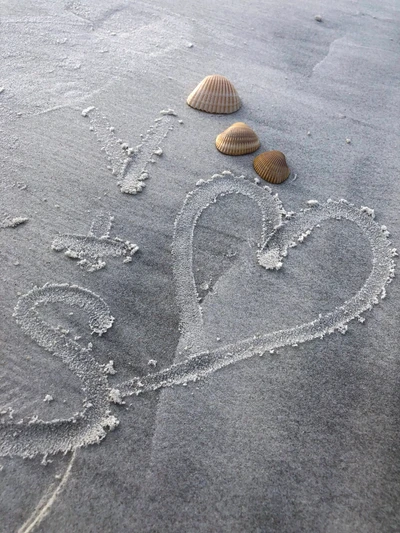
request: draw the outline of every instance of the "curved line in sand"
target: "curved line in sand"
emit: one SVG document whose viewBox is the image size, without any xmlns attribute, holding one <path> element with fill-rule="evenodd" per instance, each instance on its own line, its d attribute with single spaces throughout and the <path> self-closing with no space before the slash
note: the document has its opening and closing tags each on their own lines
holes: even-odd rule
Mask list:
<svg viewBox="0 0 400 533">
<path fill-rule="evenodd" d="M 176 288 L 176 298 L 180 311 L 180 320 L 181 342 L 187 344 L 192 354 L 200 351 L 204 345 L 203 338 L 203 321 L 193 270 L 193 243 L 196 226 L 203 212 L 220 198 L 239 194 L 252 200 L 258 207 L 261 220 L 261 231 L 259 249 L 264 243 L 268 235 L 273 233 L 275 227 L 282 223 L 282 205 L 277 197 L 273 196 L 269 187 L 263 188 L 252 183 L 241 177 L 236 177 L 226 171 L 221 175 L 215 175 L 208 181 L 201 180 L 196 184 L 196 188 L 187 195 L 183 205 L 175 221 L 172 249 L 173 259 L 173 270 Z"/>
<path fill-rule="evenodd" d="M 62 492 L 69 478 L 76 455 L 76 451 L 73 451 L 71 458 L 62 478 L 57 486 L 47 499 L 43 502 L 43 497 L 33 512 L 25 522 L 18 530 L 17 533 L 31 533 L 37 525 L 38 526 L 50 511 L 57 498 Z"/>
<path fill-rule="evenodd" d="M 17 456 L 28 458 L 41 454 L 52 455 L 61 452 L 65 453 L 82 446 L 101 441 L 109 431 L 118 426 L 118 420 L 109 412 L 110 400 L 110 390 L 107 378 L 89 348 L 84 348 L 74 340 L 67 338 L 63 332 L 47 323 L 40 315 L 40 307 L 55 303 L 59 303 L 80 308 L 88 315 L 90 331 L 102 335 L 111 327 L 114 319 L 110 314 L 108 306 L 100 297 L 88 290 L 74 285 L 64 284 L 45 284 L 42 288 L 35 287 L 26 294 L 20 297 L 14 311 L 14 316 L 20 328 L 40 346 L 63 362 L 72 373 L 80 380 L 86 396 L 83 411 L 68 418 L 45 421 L 35 418 L 21 424 L 17 424 L 11 421 L 0 425 L 0 456 Z"/>
</svg>

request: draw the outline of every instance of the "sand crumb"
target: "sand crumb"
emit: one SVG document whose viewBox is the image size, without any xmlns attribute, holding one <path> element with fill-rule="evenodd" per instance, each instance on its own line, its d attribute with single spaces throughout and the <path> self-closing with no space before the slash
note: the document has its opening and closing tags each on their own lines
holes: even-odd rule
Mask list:
<svg viewBox="0 0 400 533">
<path fill-rule="evenodd" d="M 114 362 L 115 361 L 111 360 L 105 365 L 104 366 L 103 371 L 105 374 L 114 375 L 117 373 L 114 367 Z"/>
<path fill-rule="evenodd" d="M 83 110 L 82 109 L 81 115 L 84 117 L 88 116 L 88 115 L 91 111 L 95 109 L 95 106 L 90 106 L 88 107 Z"/>
<path fill-rule="evenodd" d="M 6 215 L 4 219 L 0 222 L 0 228 L 14 228 L 22 224 L 26 223 L 29 219 L 25 217 L 16 217 L 12 218 L 8 215 Z"/>
<path fill-rule="evenodd" d="M 44 396 L 43 402 L 48 403 L 49 403 L 53 401 L 54 401 L 54 399 L 52 395 L 48 394 L 46 394 L 45 398 Z"/>
</svg>

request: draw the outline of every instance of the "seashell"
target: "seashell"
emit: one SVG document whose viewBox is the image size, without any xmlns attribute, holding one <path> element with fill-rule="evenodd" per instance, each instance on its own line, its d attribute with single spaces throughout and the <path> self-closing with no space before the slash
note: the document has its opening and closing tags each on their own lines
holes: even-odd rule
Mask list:
<svg viewBox="0 0 400 533">
<path fill-rule="evenodd" d="M 236 122 L 216 137 L 216 147 L 221 152 L 228 155 L 241 155 L 251 153 L 257 150 L 260 146 L 260 142 L 255 132 L 243 122 Z"/>
<path fill-rule="evenodd" d="M 273 151 L 264 152 L 255 158 L 253 164 L 255 170 L 259 176 L 268 182 L 278 184 L 286 180 L 290 174 L 290 170 L 286 163 L 286 159 L 283 153 L 274 149 Z"/>
<path fill-rule="evenodd" d="M 237 92 L 233 85 L 226 77 L 219 75 L 210 75 L 203 79 L 193 91 L 187 99 L 187 104 L 196 109 L 211 113 L 219 113 L 228 114 L 237 111 L 241 106 L 241 102 Z"/>
</svg>

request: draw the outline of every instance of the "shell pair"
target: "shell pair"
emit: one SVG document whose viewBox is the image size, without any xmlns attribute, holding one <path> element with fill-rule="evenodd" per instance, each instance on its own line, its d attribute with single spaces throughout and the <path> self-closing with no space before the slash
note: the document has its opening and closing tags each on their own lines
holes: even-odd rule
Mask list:
<svg viewBox="0 0 400 533">
<path fill-rule="evenodd" d="M 187 104 L 196 109 L 210 113 L 229 114 L 238 110 L 241 106 L 240 98 L 234 86 L 226 77 L 219 75 L 210 75 L 203 79 L 187 98 Z M 236 122 L 216 138 L 216 146 L 219 151 L 228 155 L 242 155 L 252 153 L 260 147 L 260 142 L 255 132 L 243 122 Z M 284 154 L 274 150 L 257 155 L 253 163 L 254 169 L 263 179 L 272 183 L 282 183 L 290 174 Z"/>
<path fill-rule="evenodd" d="M 216 146 L 219 151 L 227 155 L 242 155 L 251 153 L 257 150 L 260 146 L 260 142 L 256 133 L 248 126 L 242 122 L 237 122 L 216 137 Z M 271 183 L 279 184 L 286 180 L 290 174 L 290 170 L 286 162 L 286 158 L 282 152 L 274 150 L 259 154 L 254 160 L 253 165 L 255 170 L 260 177 Z"/>
</svg>

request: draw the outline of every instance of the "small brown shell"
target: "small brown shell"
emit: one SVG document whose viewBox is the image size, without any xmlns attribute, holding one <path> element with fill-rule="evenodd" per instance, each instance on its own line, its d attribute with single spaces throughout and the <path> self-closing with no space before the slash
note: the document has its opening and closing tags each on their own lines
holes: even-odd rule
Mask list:
<svg viewBox="0 0 400 533">
<path fill-rule="evenodd" d="M 265 152 L 255 157 L 253 164 L 255 170 L 260 177 L 271 183 L 279 184 L 286 180 L 290 174 L 290 170 L 286 162 L 286 158 L 282 152 L 275 150 L 271 151 Z"/>
<path fill-rule="evenodd" d="M 243 122 L 236 122 L 216 137 L 216 146 L 219 151 L 227 155 L 242 155 L 251 153 L 257 150 L 260 146 L 260 142 L 255 132 Z"/>
<path fill-rule="evenodd" d="M 210 75 L 203 79 L 193 91 L 187 99 L 187 104 L 196 109 L 211 113 L 220 113 L 227 114 L 235 112 L 241 107 L 241 102 L 237 92 L 233 85 L 226 77 L 219 75 Z"/>
</svg>

